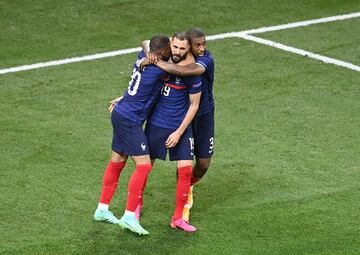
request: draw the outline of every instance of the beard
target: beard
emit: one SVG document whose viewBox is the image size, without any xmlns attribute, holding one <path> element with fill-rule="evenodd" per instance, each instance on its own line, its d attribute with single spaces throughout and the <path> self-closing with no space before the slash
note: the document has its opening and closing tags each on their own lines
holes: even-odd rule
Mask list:
<svg viewBox="0 0 360 255">
<path fill-rule="evenodd" d="M 178 55 L 179 56 L 172 55 L 171 58 L 172 62 L 175 63 L 175 64 L 180 62 L 185 59 L 186 55 L 182 56 Z"/>
<path fill-rule="evenodd" d="M 163 55 L 161 59 L 164 61 L 168 62 L 170 58 L 171 57 L 164 56 Z"/>
<path fill-rule="evenodd" d="M 204 56 L 205 52 L 200 52 L 196 55 L 199 56 Z"/>
</svg>

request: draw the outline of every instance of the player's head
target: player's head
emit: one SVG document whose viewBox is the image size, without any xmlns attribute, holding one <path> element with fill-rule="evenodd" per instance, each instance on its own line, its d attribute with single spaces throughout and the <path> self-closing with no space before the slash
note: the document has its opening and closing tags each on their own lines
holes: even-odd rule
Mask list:
<svg viewBox="0 0 360 255">
<path fill-rule="evenodd" d="M 151 51 L 156 53 L 158 57 L 162 59 L 163 60 L 167 61 L 170 57 L 171 56 L 170 41 L 168 37 L 163 35 L 156 35 L 152 37 L 150 41 L 150 49 Z"/>
<path fill-rule="evenodd" d="M 198 57 L 199 56 L 203 56 L 206 50 L 206 44 L 207 44 L 204 31 L 202 29 L 198 28 L 192 28 L 187 31 L 187 36 L 189 37 L 191 46 L 191 50 L 194 55 L 194 56 Z"/>
<path fill-rule="evenodd" d="M 171 48 L 172 56 L 171 58 L 174 63 L 178 63 L 187 57 L 186 56 L 187 53 L 190 49 L 190 44 L 189 39 L 186 33 L 182 32 L 177 32 L 172 36 L 171 43 Z"/>
</svg>

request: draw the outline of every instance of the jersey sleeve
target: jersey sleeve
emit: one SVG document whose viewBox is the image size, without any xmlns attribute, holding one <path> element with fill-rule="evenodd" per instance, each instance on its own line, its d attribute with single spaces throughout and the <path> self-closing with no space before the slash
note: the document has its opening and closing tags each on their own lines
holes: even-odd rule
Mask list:
<svg viewBox="0 0 360 255">
<path fill-rule="evenodd" d="M 146 53 L 143 51 L 141 51 L 138 55 L 138 59 L 146 58 Z"/>
<path fill-rule="evenodd" d="M 201 76 L 196 76 L 192 77 L 190 84 L 189 82 L 190 85 L 189 90 L 189 94 L 195 94 L 201 92 L 202 88 L 202 80 Z"/>
<path fill-rule="evenodd" d="M 134 67 L 138 70 L 139 70 L 141 62 L 146 58 L 146 53 L 145 55 L 144 51 L 142 51 L 138 54 L 137 59 L 136 63 L 135 61 Z"/>
<path fill-rule="evenodd" d="M 203 68 L 207 69 L 212 65 L 213 61 L 213 60 L 210 54 L 206 54 L 208 55 L 201 56 L 196 58 L 196 59 L 195 63 L 199 65 L 205 67 Z"/>
</svg>

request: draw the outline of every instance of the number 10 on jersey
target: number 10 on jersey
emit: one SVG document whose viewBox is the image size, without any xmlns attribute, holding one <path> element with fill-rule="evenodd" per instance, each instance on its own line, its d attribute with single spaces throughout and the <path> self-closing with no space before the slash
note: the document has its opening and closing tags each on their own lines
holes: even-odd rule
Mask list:
<svg viewBox="0 0 360 255">
<path fill-rule="evenodd" d="M 141 73 L 135 69 L 134 67 L 133 72 L 131 76 L 131 79 L 129 83 L 128 90 L 128 94 L 131 96 L 137 95 L 136 94 L 138 90 L 141 79 Z"/>
</svg>

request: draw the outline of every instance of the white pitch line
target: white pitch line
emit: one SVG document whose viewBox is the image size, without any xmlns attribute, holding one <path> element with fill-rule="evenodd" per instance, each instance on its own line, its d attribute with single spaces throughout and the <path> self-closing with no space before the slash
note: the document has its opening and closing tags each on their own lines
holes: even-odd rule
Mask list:
<svg viewBox="0 0 360 255">
<path fill-rule="evenodd" d="M 114 51 L 96 54 L 79 57 L 69 58 L 60 60 L 56 60 L 47 62 L 40 63 L 21 66 L 3 69 L 0 70 L 0 74 L 12 73 L 22 71 L 41 68 L 66 64 L 78 62 L 94 60 L 121 55 L 130 54 L 130 53 L 139 52 L 141 49 L 141 47 L 136 47 L 138 48 L 133 48 Z"/>
<path fill-rule="evenodd" d="M 283 50 L 289 52 L 301 55 L 307 57 L 319 60 L 325 63 L 328 63 L 347 68 L 356 71 L 360 72 L 360 66 L 353 65 L 353 64 L 342 61 L 324 56 L 300 49 L 288 46 L 283 44 L 268 40 L 249 35 L 244 34 L 239 36 L 238 37 L 255 42 L 266 45 Z"/>
<path fill-rule="evenodd" d="M 246 30 L 238 32 L 232 32 L 220 34 L 210 36 L 206 36 L 208 41 L 228 38 L 239 37 L 243 38 L 245 36 L 256 33 L 261 33 L 280 30 L 310 25 L 335 21 L 360 17 L 360 12 L 357 12 L 344 15 L 340 15 L 317 19 L 286 24 L 282 25 L 266 27 L 256 29 Z M 11 73 L 28 70 L 41 68 L 60 65 L 72 63 L 76 62 L 87 61 L 104 58 L 127 54 L 138 52 L 142 49 L 139 47 L 133 48 L 90 55 L 79 57 L 69 58 L 65 59 L 39 63 L 8 68 L 0 69 L 0 75 L 3 74 Z"/>
<path fill-rule="evenodd" d="M 255 29 L 246 30 L 237 32 L 230 32 L 205 37 L 208 41 L 228 38 L 237 37 L 241 37 L 241 35 L 246 34 L 264 33 L 267 32 L 282 30 L 299 27 L 312 25 L 315 24 L 325 23 L 332 22 L 340 20 L 352 19 L 353 18 L 360 17 L 360 12 L 357 12 L 353 13 L 328 17 L 298 22 L 279 25 L 259 28 Z"/>
<path fill-rule="evenodd" d="M 242 33 L 251 34 L 268 32 L 281 30 L 299 27 L 307 26 L 315 24 L 326 23 L 341 20 L 351 19 L 353 18 L 360 17 L 360 12 L 356 12 L 354 13 L 347 14 L 343 15 L 340 15 L 311 20 L 303 21 L 292 23 L 274 26 L 265 27 L 256 29 L 247 30 L 242 32 Z"/>
</svg>

